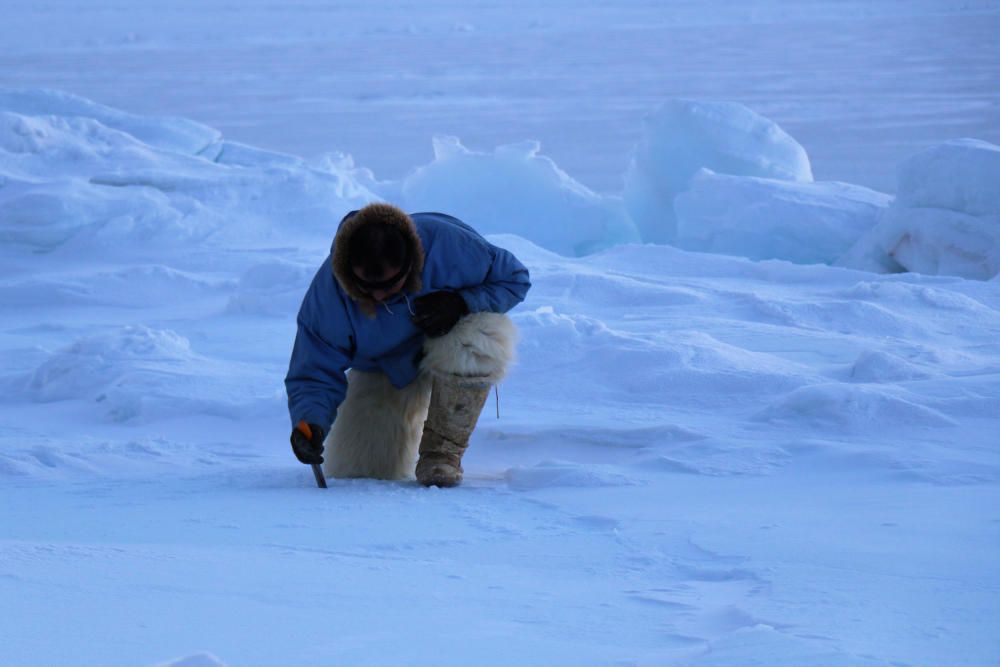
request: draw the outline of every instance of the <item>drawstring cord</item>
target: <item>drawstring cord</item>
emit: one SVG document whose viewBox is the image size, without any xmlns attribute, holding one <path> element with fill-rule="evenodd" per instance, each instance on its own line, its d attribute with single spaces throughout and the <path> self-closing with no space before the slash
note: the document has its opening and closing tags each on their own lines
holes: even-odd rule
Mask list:
<svg viewBox="0 0 1000 667">
<path fill-rule="evenodd" d="M 496 402 L 496 411 L 497 419 L 500 420 L 500 410 L 499 389 L 499 385 L 494 385 L 494 389 Z"/>
<path fill-rule="evenodd" d="M 404 297 L 408 310 L 411 316 L 415 316 L 416 314 L 414 311 L 409 298 L 405 291 L 402 296 Z M 394 312 L 389 308 L 388 304 L 384 301 L 377 302 L 382 305 L 390 315 L 394 315 Z"/>
</svg>

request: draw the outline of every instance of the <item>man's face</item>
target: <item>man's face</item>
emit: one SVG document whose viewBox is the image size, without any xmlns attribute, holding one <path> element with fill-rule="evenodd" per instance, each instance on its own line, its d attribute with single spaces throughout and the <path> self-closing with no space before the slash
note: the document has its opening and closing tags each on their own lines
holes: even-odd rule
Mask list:
<svg viewBox="0 0 1000 667">
<path fill-rule="evenodd" d="M 401 291 L 407 277 L 407 272 L 400 267 L 383 266 L 381 271 L 373 275 L 366 273 L 361 267 L 356 266 L 352 268 L 359 289 L 376 301 L 383 302 L 393 297 Z"/>
</svg>

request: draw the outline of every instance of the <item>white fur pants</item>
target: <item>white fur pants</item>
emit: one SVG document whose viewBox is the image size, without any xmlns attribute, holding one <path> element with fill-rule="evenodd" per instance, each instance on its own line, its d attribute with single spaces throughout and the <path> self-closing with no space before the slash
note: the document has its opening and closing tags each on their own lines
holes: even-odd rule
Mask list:
<svg viewBox="0 0 1000 667">
<path fill-rule="evenodd" d="M 352 370 L 348 373 L 348 387 L 345 399 L 339 407 L 334 424 L 325 442 L 324 473 L 337 478 L 364 477 L 383 479 L 402 479 L 413 475 L 417 454 L 429 403 L 433 375 L 455 375 L 481 378 L 495 384 L 502 379 L 512 358 L 516 341 L 516 329 L 507 315 L 492 313 L 478 313 L 463 317 L 448 335 L 426 341 L 420 374 L 416 380 L 402 389 L 396 389 L 383 373 Z"/>
</svg>

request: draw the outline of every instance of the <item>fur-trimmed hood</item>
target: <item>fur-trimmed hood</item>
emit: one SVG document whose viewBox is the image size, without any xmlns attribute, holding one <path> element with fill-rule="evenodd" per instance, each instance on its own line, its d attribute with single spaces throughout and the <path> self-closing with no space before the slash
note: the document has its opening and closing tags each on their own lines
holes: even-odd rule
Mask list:
<svg viewBox="0 0 1000 667">
<path fill-rule="evenodd" d="M 348 253 L 351 238 L 361 227 L 371 224 L 385 224 L 399 229 L 410 244 L 412 262 L 410 270 L 402 289 L 403 292 L 418 293 L 422 286 L 422 275 L 425 258 L 424 249 L 415 224 L 407 213 L 395 206 L 385 203 L 372 203 L 359 210 L 348 213 L 341 222 L 335 236 L 331 253 L 333 274 L 339 285 L 367 316 L 374 318 L 378 303 L 360 288 L 354 275 Z"/>
</svg>

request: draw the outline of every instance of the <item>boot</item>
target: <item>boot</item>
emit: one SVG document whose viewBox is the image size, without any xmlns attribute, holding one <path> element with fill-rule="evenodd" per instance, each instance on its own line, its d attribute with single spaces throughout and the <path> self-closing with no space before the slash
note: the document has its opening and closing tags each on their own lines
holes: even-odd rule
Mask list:
<svg viewBox="0 0 1000 667">
<path fill-rule="evenodd" d="M 423 486 L 451 487 L 460 483 L 463 475 L 461 460 L 491 387 L 502 380 L 513 357 L 517 331 L 507 315 L 494 313 L 476 313 L 462 317 L 449 334 L 425 341 L 421 372 L 432 378 L 430 404 L 419 447 L 419 459 L 416 469 L 416 477 Z"/>
<path fill-rule="evenodd" d="M 416 478 L 424 486 L 453 487 L 460 483 L 463 476 L 461 460 L 492 385 L 489 381 L 471 377 L 438 375 L 434 377 L 430 405 L 419 448 L 419 460 L 416 467 Z"/>
</svg>

